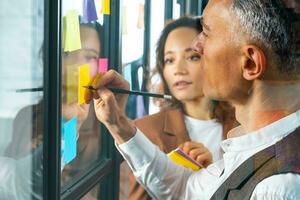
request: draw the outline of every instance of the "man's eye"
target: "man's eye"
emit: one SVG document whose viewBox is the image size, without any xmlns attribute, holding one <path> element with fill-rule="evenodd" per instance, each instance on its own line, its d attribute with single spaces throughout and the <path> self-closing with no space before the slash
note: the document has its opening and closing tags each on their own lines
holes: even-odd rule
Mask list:
<svg viewBox="0 0 300 200">
<path fill-rule="evenodd" d="M 201 33 L 204 37 L 208 37 L 208 36 L 203 30 Z"/>
</svg>

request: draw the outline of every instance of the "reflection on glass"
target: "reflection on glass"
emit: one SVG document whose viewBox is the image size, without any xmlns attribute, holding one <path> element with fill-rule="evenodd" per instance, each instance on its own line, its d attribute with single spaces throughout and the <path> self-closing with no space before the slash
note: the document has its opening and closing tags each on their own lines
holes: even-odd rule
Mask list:
<svg viewBox="0 0 300 200">
<path fill-rule="evenodd" d="M 148 86 L 148 90 L 150 90 L 150 92 L 158 93 L 162 93 L 162 91 L 156 89 L 156 85 L 160 82 L 160 78 L 158 74 L 154 73 L 155 69 L 156 59 L 156 54 L 155 52 L 158 39 L 164 26 L 164 21 L 165 1 L 152 1 L 151 4 L 152 4 L 151 9 L 151 26 L 150 31 L 151 29 L 150 38 L 150 70 L 151 74 L 149 80 Z M 159 107 L 154 103 L 153 102 L 153 98 L 150 98 L 149 105 L 149 114 L 151 114 L 155 113 L 159 111 Z"/>
<path fill-rule="evenodd" d="M 32 91 L 24 92 L 16 92 L 23 89 L 42 87 L 43 79 L 43 53 L 44 9 L 44 5 L 43 1 L 36 1 L 24 0 L 17 3 L 7 0 L 0 1 L 0 11 L 1 15 L 0 22 L 1 32 L 0 41 L 1 45 L 0 50 L 0 87 L 0 94 L 1 98 L 0 103 L 0 130 L 3 132 L 0 135 L 0 199 L 42 199 L 43 173 L 42 158 L 43 148 L 42 144 L 43 140 L 43 92 Z M 14 12 L 10 12 L 13 7 Z"/>
<path fill-rule="evenodd" d="M 94 187 L 86 194 L 80 199 L 82 200 L 98 200 L 100 195 L 99 196 L 100 192 L 100 186 L 99 184 Z M 120 200 L 122 200 L 121 198 Z"/>
<path fill-rule="evenodd" d="M 62 142 L 62 147 L 61 151 L 62 155 L 61 164 L 62 172 L 61 181 L 61 185 L 64 186 L 71 181 L 80 176 L 99 158 L 100 148 L 99 144 L 100 138 L 98 123 L 95 117 L 93 106 L 92 104 L 88 105 L 79 101 L 80 97 L 80 81 L 85 80 L 87 85 L 90 78 L 96 74 L 98 70 L 98 66 L 100 51 L 100 44 L 99 33 L 100 25 L 96 22 L 91 23 L 79 24 L 80 20 L 78 20 L 80 39 L 80 49 L 69 51 L 63 51 L 62 62 Z"/>
<path fill-rule="evenodd" d="M 130 175 L 131 171 L 128 164 L 124 161 L 123 161 L 120 166 L 119 181 L 120 179 L 119 186 L 119 199 L 122 200 L 128 199 L 129 195 L 130 185 L 130 178 L 129 173 Z"/>
<path fill-rule="evenodd" d="M 144 0 L 124 0 L 122 6 L 122 60 L 123 64 L 125 64 L 135 60 L 139 58 L 143 55 L 144 37 Z"/>
</svg>

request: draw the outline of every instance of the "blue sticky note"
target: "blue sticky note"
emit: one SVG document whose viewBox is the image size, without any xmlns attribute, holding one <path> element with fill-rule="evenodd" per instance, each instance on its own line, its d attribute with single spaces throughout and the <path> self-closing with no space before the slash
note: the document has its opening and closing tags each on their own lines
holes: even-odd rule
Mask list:
<svg viewBox="0 0 300 200">
<path fill-rule="evenodd" d="M 127 80 L 129 82 L 130 86 L 130 91 L 132 88 L 132 81 L 131 68 L 131 64 L 127 64 L 129 65 L 124 66 L 123 71 L 123 75 L 126 81 Z"/>
<path fill-rule="evenodd" d="M 98 19 L 94 0 L 84 0 L 83 7 L 83 22 L 86 23 L 90 22 L 95 21 Z"/>
<path fill-rule="evenodd" d="M 76 156 L 77 152 L 77 145 L 76 136 L 77 131 L 76 127 L 77 121 L 76 117 L 75 117 L 63 124 L 63 130 L 64 142 L 63 155 L 63 159 L 66 164 L 73 160 Z"/>
</svg>

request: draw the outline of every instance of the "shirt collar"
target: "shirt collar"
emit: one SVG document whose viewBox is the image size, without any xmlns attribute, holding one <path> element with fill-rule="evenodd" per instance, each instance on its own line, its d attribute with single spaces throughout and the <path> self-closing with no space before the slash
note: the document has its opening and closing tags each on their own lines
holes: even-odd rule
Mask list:
<svg viewBox="0 0 300 200">
<path fill-rule="evenodd" d="M 300 126 L 300 110 L 299 110 L 277 121 L 272 123 L 267 126 L 255 131 L 248 133 L 241 133 L 245 130 L 240 126 L 235 128 L 230 131 L 230 135 L 242 135 L 242 136 L 231 138 L 224 140 L 221 144 L 222 149 L 226 152 L 243 151 L 249 150 L 263 146 L 269 144 L 273 144 L 289 134 L 299 126 Z"/>
</svg>

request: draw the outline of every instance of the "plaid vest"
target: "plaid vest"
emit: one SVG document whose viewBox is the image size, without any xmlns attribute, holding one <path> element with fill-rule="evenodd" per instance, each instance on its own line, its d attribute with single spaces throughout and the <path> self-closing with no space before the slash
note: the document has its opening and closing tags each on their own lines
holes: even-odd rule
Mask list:
<svg viewBox="0 0 300 200">
<path fill-rule="evenodd" d="M 291 173 L 300 174 L 300 126 L 296 130 L 275 144 L 257 153 L 248 159 L 238 167 L 218 189 L 214 194 L 210 200 L 222 200 L 226 199 L 233 200 L 249 200 L 256 185 L 264 179 L 273 175 L 287 173 Z"/>
</svg>

